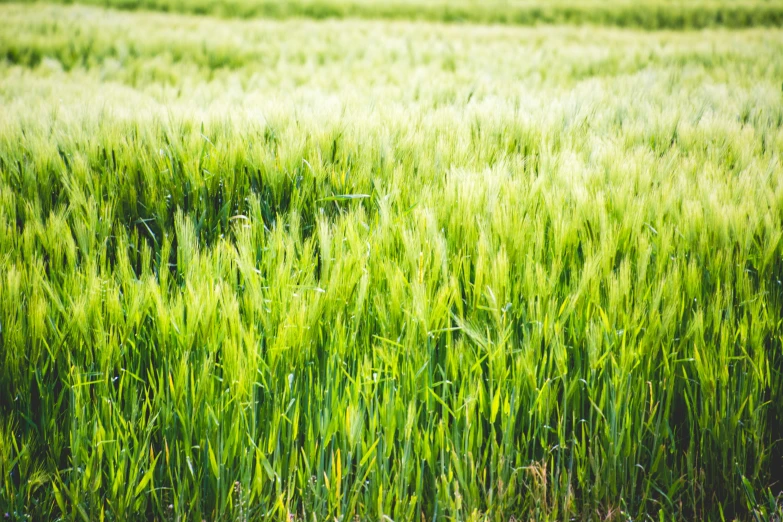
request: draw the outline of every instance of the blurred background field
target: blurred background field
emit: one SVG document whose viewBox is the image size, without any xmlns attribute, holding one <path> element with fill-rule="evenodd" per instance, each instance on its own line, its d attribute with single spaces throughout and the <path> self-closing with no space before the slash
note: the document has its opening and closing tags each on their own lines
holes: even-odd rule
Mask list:
<svg viewBox="0 0 783 522">
<path fill-rule="evenodd" d="M 0 26 L 0 514 L 11 520 L 755 520 L 781 520 L 783 408 L 783 39 L 780 2 L 502 3 L 466 2 L 152 2 L 148 3 L 1 3 Z"/>
<path fill-rule="evenodd" d="M 586 0 L 393 0 L 174 0 L 87 0 L 83 3 L 114 8 L 151 10 L 245 18 L 258 17 L 281 18 L 303 17 L 319 19 L 330 18 L 359 18 L 432 21 L 437 22 L 481 23 L 521 25 L 554 24 L 594 24 L 647 29 L 725 27 L 737 28 L 759 26 L 779 27 L 783 22 L 783 3 L 778 0 Z"/>
</svg>

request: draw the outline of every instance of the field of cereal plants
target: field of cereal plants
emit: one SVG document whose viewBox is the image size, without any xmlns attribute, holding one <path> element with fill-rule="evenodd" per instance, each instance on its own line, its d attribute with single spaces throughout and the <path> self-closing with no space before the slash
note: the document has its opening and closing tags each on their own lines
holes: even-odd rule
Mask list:
<svg viewBox="0 0 783 522">
<path fill-rule="evenodd" d="M 783 67 L 783 3 L 773 1 L 522 3 L 307 0 L 95 0 L 86 5 L 0 2 L 0 515 L 9 520 L 433 521 L 708 520 L 780 521 L 783 511 Z"/>
</svg>

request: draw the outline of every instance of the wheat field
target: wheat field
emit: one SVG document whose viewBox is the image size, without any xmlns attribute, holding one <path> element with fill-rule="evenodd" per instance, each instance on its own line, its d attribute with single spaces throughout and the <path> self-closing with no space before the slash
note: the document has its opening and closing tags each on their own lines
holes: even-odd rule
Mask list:
<svg viewBox="0 0 783 522">
<path fill-rule="evenodd" d="M 133 4 L 106 0 L 87 5 L 1 3 L 0 22 L 0 516 L 13 520 L 549 521 L 586 520 L 777 520 L 783 512 L 783 39 L 780 2 L 596 2 L 592 4 L 302 0 L 297 2 L 154 0 Z"/>
</svg>

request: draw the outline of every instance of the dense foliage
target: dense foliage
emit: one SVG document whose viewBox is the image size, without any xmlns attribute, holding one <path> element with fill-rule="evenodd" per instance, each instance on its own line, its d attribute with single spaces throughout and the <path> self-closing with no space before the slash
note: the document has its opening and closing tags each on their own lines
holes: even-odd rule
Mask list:
<svg viewBox="0 0 783 522">
<path fill-rule="evenodd" d="M 566 27 L 524 28 L 350 20 L 237 21 L 68 6 L 0 5 L 0 335 L 0 510 L 14 519 L 148 520 L 366 520 L 773 519 L 782 485 L 783 371 L 783 35 L 776 30 L 652 32 Z"/>
</svg>

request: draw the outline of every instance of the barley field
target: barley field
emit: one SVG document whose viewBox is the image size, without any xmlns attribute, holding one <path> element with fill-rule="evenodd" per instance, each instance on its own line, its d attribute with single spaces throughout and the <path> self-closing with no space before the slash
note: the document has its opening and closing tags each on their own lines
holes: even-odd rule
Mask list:
<svg viewBox="0 0 783 522">
<path fill-rule="evenodd" d="M 0 3 L 0 514 L 5 520 L 316 521 L 781 521 L 783 506 L 783 3 L 768 0 L 533 2 L 329 0 L 88 0 L 88 4 Z"/>
</svg>

